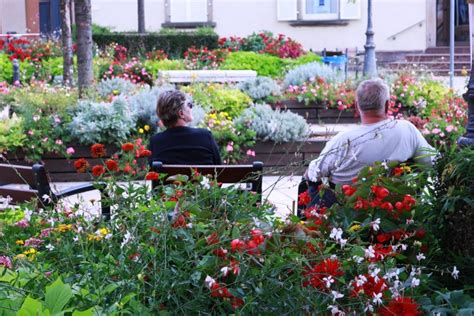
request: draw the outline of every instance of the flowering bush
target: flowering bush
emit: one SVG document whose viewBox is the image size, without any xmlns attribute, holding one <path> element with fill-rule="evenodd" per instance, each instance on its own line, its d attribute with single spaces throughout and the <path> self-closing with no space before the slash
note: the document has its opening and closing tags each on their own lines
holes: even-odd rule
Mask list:
<svg viewBox="0 0 474 316">
<path fill-rule="evenodd" d="M 211 69 L 217 69 L 224 60 L 226 55 L 226 51 L 218 49 L 214 50 L 208 50 L 206 47 L 202 48 L 196 48 L 193 46 L 188 49 L 184 54 L 184 62 L 186 69 L 194 70 L 198 69 L 202 69 L 206 70 Z"/>
<path fill-rule="evenodd" d="M 230 52 L 239 51 L 241 48 L 242 44 L 244 40 L 242 38 L 235 36 L 231 36 L 227 38 L 223 37 L 219 38 L 218 43 L 219 48 L 226 49 Z"/>
<path fill-rule="evenodd" d="M 146 53 L 146 58 L 149 60 L 155 60 L 159 61 L 163 60 L 168 59 L 168 55 L 163 51 L 165 50 L 157 50 L 153 51 Z"/>
<path fill-rule="evenodd" d="M 322 104 L 328 108 L 336 108 L 341 111 L 354 108 L 355 104 L 355 92 L 351 82 L 345 82 L 338 84 L 331 83 L 320 77 L 316 77 L 300 85 L 292 85 L 288 86 L 285 96 L 291 99 L 295 99 L 308 105 L 311 102 Z"/>
<path fill-rule="evenodd" d="M 152 75 L 148 72 L 143 64 L 136 58 L 132 58 L 130 61 L 124 64 L 115 61 L 107 65 L 103 65 L 99 71 L 99 77 L 102 79 L 112 79 L 117 77 L 122 78 L 129 80 L 133 83 L 145 83 L 149 85 L 153 85 L 153 79 Z"/>
</svg>

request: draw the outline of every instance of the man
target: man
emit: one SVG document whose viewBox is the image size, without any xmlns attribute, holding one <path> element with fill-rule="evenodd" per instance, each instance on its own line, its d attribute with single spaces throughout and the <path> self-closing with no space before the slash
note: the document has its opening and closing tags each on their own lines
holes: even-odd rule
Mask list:
<svg viewBox="0 0 474 316">
<path fill-rule="evenodd" d="M 315 183 L 327 178 L 333 184 L 350 184 L 352 179 L 357 176 L 363 167 L 370 165 L 377 161 L 398 161 L 402 162 L 412 158 L 418 163 L 431 166 L 434 151 L 414 125 L 408 121 L 388 118 L 387 113 L 390 95 L 388 86 L 381 79 L 365 80 L 358 87 L 356 93 L 356 105 L 359 111 L 362 125 L 349 131 L 339 133 L 328 142 L 318 158 L 311 162 L 304 177 L 313 185 L 309 192 L 315 197 Z M 335 202 L 334 197 L 326 196 L 322 199 L 327 201 L 326 206 Z"/>
</svg>

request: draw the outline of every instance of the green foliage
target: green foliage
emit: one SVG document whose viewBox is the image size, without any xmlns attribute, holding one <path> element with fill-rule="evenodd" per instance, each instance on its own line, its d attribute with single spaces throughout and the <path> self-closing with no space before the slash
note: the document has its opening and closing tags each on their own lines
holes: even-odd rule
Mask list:
<svg viewBox="0 0 474 316">
<path fill-rule="evenodd" d="M 136 88 L 136 86 L 128 80 L 121 78 L 114 78 L 112 79 L 106 79 L 102 80 L 96 85 L 96 89 L 99 95 L 104 98 L 113 95 L 121 95 L 119 94 L 130 95 Z"/>
<path fill-rule="evenodd" d="M 469 316 L 474 314 L 474 298 L 462 290 L 456 290 L 443 293 L 439 291 L 435 292 L 431 297 L 425 297 L 421 299 L 421 303 L 424 311 L 432 315 L 438 314 L 439 315 L 448 315 Z"/>
<path fill-rule="evenodd" d="M 271 78 L 267 77 L 257 77 L 254 79 L 250 79 L 246 81 L 239 84 L 238 87 L 252 98 L 254 102 L 274 101 L 277 97 L 281 95 L 280 88 L 276 81 Z"/>
<path fill-rule="evenodd" d="M 185 66 L 183 60 L 173 60 L 165 59 L 163 60 L 146 60 L 144 63 L 146 70 L 156 78 L 157 78 L 159 70 L 185 70 Z"/>
<path fill-rule="evenodd" d="M 13 79 L 13 67 L 12 63 L 8 57 L 8 55 L 0 52 L 0 82 L 7 81 L 5 82 L 12 83 Z"/>
<path fill-rule="evenodd" d="M 322 57 L 312 52 L 307 52 L 307 53 L 299 57 L 294 59 L 292 58 L 287 58 L 283 59 L 287 69 L 292 69 L 299 66 L 310 63 L 314 62 L 318 62 L 322 63 Z"/>
<path fill-rule="evenodd" d="M 11 118 L 0 119 L 0 152 L 10 151 L 14 151 L 15 149 L 22 148 L 26 140 L 26 136 L 23 129 L 22 123 L 22 119 L 18 117 L 14 114 Z"/>
<path fill-rule="evenodd" d="M 109 144 L 118 144 L 124 141 L 130 134 L 136 123 L 136 119 L 135 114 L 131 113 L 129 105 L 123 97 L 119 97 L 110 103 L 99 103 L 88 100 L 80 101 L 73 113 L 72 121 L 68 124 L 67 128 L 71 136 L 83 144 L 91 144 L 99 142 Z"/>
<path fill-rule="evenodd" d="M 251 104 L 252 100 L 246 94 L 239 90 L 229 86 L 220 84 L 202 84 L 193 84 L 182 88 L 182 91 L 190 94 L 195 102 L 209 111 L 223 112 L 227 113 L 230 117 L 232 119 L 239 115 L 247 107 Z"/>
<path fill-rule="evenodd" d="M 333 68 L 320 62 L 311 62 L 313 63 L 304 64 L 295 68 L 291 70 L 285 75 L 284 82 L 285 87 L 291 86 L 295 86 L 301 85 L 309 81 L 313 80 L 317 78 L 321 78 L 330 83 L 334 83 L 341 82 L 343 78 L 341 73 Z"/>
<path fill-rule="evenodd" d="M 240 117 L 236 119 L 236 121 L 246 126 L 255 132 L 258 139 L 266 141 L 268 140 L 276 142 L 287 142 L 300 141 L 309 136 L 310 127 L 304 118 L 297 114 L 287 111 L 273 110 L 269 105 L 263 104 L 258 104 L 245 110 Z"/>
<path fill-rule="evenodd" d="M 149 33 L 145 34 L 129 33 L 121 33 L 115 32 L 107 34 L 93 34 L 93 39 L 101 49 L 112 43 L 116 43 L 127 48 L 128 52 L 133 55 L 146 55 L 144 53 L 160 49 L 164 50 L 167 55 L 173 58 L 181 58 L 186 50 L 192 46 L 199 47 L 207 47 L 211 49 L 217 48 L 217 44 L 218 36 L 215 34 L 198 34 L 195 32 L 173 32 L 171 33 L 162 31 L 164 33 Z"/>
<path fill-rule="evenodd" d="M 231 52 L 224 61 L 220 68 L 220 69 L 237 70 L 255 70 L 259 76 L 279 77 L 283 74 L 284 62 L 278 57 L 266 54 L 260 54 L 253 52 Z"/>
</svg>

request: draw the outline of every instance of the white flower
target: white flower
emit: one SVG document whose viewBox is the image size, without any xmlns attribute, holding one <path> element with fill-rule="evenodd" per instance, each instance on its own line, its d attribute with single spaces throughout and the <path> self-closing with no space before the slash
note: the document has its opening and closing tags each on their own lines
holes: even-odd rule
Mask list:
<svg viewBox="0 0 474 316">
<path fill-rule="evenodd" d="M 363 262 L 364 260 L 364 258 L 359 256 L 354 255 L 352 258 L 353 259 L 355 263 L 359 264 Z"/>
<path fill-rule="evenodd" d="M 332 286 L 330 285 L 336 281 L 330 276 L 328 277 L 324 277 L 323 280 L 326 284 L 326 287 L 329 288 Z"/>
<path fill-rule="evenodd" d="M 417 260 L 420 261 L 426 259 L 425 255 L 423 253 L 419 253 L 416 257 Z"/>
<path fill-rule="evenodd" d="M 222 273 L 225 278 L 228 274 L 229 272 L 229 267 L 226 266 L 220 269 L 220 270 Z"/>
<path fill-rule="evenodd" d="M 108 240 L 109 239 L 111 239 L 113 235 L 110 233 L 108 233 L 104 238 Z"/>
<path fill-rule="evenodd" d="M 207 275 L 204 282 L 205 282 L 206 286 L 209 288 L 211 288 L 213 284 L 217 283 L 216 282 L 213 278 L 208 275 Z"/>
<path fill-rule="evenodd" d="M 46 202 L 51 203 L 52 201 L 51 197 L 49 195 L 45 194 L 42 196 L 42 200 Z"/>
<path fill-rule="evenodd" d="M 376 283 L 379 279 L 379 277 L 378 276 L 381 270 L 380 268 L 375 268 L 371 273 L 371 275 L 374 279 Z"/>
<path fill-rule="evenodd" d="M 199 183 L 206 189 L 210 189 L 210 182 L 209 178 L 205 177 L 203 177 L 202 181 Z"/>
<path fill-rule="evenodd" d="M 373 293 L 373 297 L 372 302 L 377 305 L 383 304 L 382 303 L 382 293 L 377 293 L 379 294 Z"/>
<path fill-rule="evenodd" d="M 356 277 L 356 285 L 359 287 L 363 286 L 367 281 L 367 279 L 364 275 L 360 275 Z"/>
<path fill-rule="evenodd" d="M 329 305 L 328 308 L 330 311 L 331 309 L 331 314 L 334 315 L 338 315 L 342 316 L 346 314 L 343 311 L 339 310 L 337 306 L 333 305 Z"/>
<path fill-rule="evenodd" d="M 189 223 L 187 224 L 186 225 L 187 228 L 192 228 L 193 226 L 193 224 L 191 223 Z"/>
<path fill-rule="evenodd" d="M 32 210 L 26 209 L 24 211 L 24 219 L 29 222 L 31 220 L 31 216 L 33 212 Z"/>
<path fill-rule="evenodd" d="M 365 309 L 364 307 L 364 312 L 371 312 L 371 314 L 374 310 L 373 306 L 369 303 L 367 303 Z"/>
<path fill-rule="evenodd" d="M 372 228 L 374 231 L 378 231 L 380 227 L 381 226 L 379 226 L 381 222 L 380 218 L 375 219 L 377 220 L 371 222 L 370 224 Z"/>
<path fill-rule="evenodd" d="M 334 302 L 338 299 L 344 297 L 344 295 L 343 294 L 336 291 L 331 291 L 333 298 L 333 302 Z"/>
<path fill-rule="evenodd" d="M 122 248 L 132 240 L 132 236 L 130 232 L 127 230 L 124 236 L 124 238 L 121 244 L 120 248 Z"/>
<path fill-rule="evenodd" d="M 418 279 L 414 277 L 413 277 L 411 282 L 411 286 L 412 288 L 416 287 L 420 285 L 420 279 Z"/>
<path fill-rule="evenodd" d="M 373 246 L 369 246 L 368 249 L 365 250 L 365 257 L 370 258 L 374 258 L 375 256 L 375 249 L 374 251 Z"/>
<path fill-rule="evenodd" d="M 451 273 L 452 277 L 457 280 L 459 278 L 459 274 L 460 272 L 455 265 L 453 268 L 453 271 Z"/>
<path fill-rule="evenodd" d="M 54 225 L 56 221 L 53 217 L 52 217 L 47 220 L 48 224 L 49 222 L 51 226 L 55 226 Z"/>
<path fill-rule="evenodd" d="M 54 250 L 55 247 L 51 244 L 49 244 L 46 246 L 46 250 L 47 249 L 50 251 Z"/>
<path fill-rule="evenodd" d="M 343 232 L 341 228 L 333 228 L 330 234 L 330 238 L 337 240 L 341 239 L 342 238 L 342 234 Z"/>
<path fill-rule="evenodd" d="M 80 241 L 79 240 L 79 238 L 80 237 L 77 236 L 73 237 L 73 241 L 76 242 Z"/>
</svg>

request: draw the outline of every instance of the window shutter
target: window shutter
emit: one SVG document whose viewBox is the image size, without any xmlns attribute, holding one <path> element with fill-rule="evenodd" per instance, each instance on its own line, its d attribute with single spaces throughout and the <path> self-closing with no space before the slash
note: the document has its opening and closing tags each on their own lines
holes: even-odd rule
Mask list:
<svg viewBox="0 0 474 316">
<path fill-rule="evenodd" d="M 361 0 L 339 0 L 340 2 L 340 19 L 360 19 L 361 17 Z"/>
<path fill-rule="evenodd" d="M 182 22 L 207 22 L 207 0 L 170 0 L 170 22 L 175 22 L 177 23 Z"/>
<path fill-rule="evenodd" d="M 280 21 L 294 21 L 298 19 L 297 4 L 297 0 L 276 0 L 277 2 L 277 19 Z"/>
</svg>

